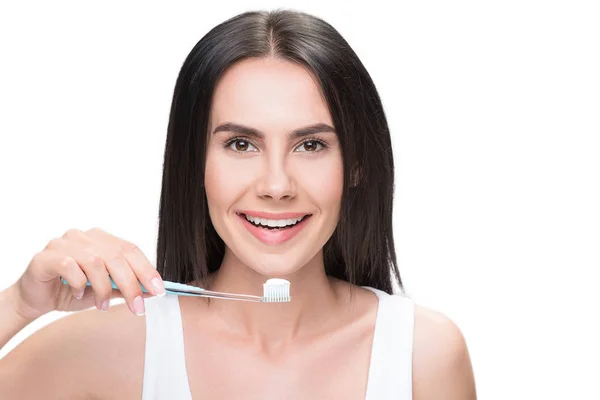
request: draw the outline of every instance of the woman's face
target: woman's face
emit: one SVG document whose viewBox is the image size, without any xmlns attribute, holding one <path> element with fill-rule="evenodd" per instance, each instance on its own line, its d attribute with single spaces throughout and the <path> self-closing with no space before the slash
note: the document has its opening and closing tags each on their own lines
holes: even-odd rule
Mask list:
<svg viewBox="0 0 600 400">
<path fill-rule="evenodd" d="M 291 62 L 269 59 L 246 59 L 230 67 L 221 78 L 215 90 L 209 122 L 209 140 L 205 173 L 205 186 L 210 217 L 217 232 L 226 244 L 226 257 L 231 257 L 261 274 L 270 277 L 281 277 L 293 273 L 320 255 L 322 248 L 334 231 L 338 221 L 343 185 L 343 163 L 339 144 L 329 112 L 318 87 L 307 70 Z M 297 224 L 292 227 L 272 229 L 254 226 L 246 217 L 267 225 Z"/>
</svg>

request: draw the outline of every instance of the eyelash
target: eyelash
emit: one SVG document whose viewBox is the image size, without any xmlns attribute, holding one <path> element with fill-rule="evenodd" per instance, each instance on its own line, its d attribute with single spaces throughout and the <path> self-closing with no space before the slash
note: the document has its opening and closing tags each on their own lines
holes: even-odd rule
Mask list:
<svg viewBox="0 0 600 400">
<path fill-rule="evenodd" d="M 320 139 L 315 137 L 309 137 L 300 143 L 296 148 L 301 146 L 308 142 L 315 142 L 321 145 L 323 148 L 319 150 L 309 151 L 303 151 L 306 153 L 317 153 L 328 148 L 329 147 L 327 143 Z M 223 148 L 227 148 L 237 141 L 242 140 L 250 144 L 255 147 L 257 147 L 250 140 L 245 137 L 241 136 L 237 136 L 232 138 L 228 139 L 224 142 Z M 230 149 L 238 153 L 249 153 L 249 151 L 239 151 L 234 149 Z"/>
</svg>

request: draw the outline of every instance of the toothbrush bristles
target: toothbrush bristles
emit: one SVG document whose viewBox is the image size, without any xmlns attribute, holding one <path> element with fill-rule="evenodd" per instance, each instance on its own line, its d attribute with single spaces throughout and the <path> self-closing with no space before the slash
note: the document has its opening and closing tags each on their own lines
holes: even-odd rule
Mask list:
<svg viewBox="0 0 600 400">
<path fill-rule="evenodd" d="M 290 282 L 286 280 L 282 279 L 278 279 L 270 279 L 263 285 L 264 289 L 263 302 L 291 302 L 290 289 Z"/>
</svg>

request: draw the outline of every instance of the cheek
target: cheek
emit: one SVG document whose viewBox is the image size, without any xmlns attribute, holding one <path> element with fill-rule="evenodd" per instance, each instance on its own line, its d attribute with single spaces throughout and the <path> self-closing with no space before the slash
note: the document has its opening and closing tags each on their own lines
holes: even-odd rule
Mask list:
<svg viewBox="0 0 600 400">
<path fill-rule="evenodd" d="M 220 156 L 209 151 L 207 155 L 205 174 L 205 188 L 208 201 L 209 209 L 220 209 L 227 208 L 234 200 L 239 193 L 240 187 L 246 179 L 243 172 L 236 169 L 236 164 L 229 161 Z"/>
<path fill-rule="evenodd" d="M 313 200 L 321 207 L 338 207 L 341 200 L 343 185 L 343 169 L 341 160 L 333 157 L 313 162 L 308 162 L 304 163 L 301 169 L 302 182 L 298 182 L 302 188 L 308 192 Z"/>
</svg>

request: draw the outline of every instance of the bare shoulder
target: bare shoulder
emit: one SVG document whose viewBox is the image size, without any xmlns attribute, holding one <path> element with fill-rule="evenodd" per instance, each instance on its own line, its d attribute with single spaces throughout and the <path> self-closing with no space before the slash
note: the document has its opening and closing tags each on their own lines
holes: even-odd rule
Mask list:
<svg viewBox="0 0 600 400">
<path fill-rule="evenodd" d="M 459 328 L 451 319 L 439 312 L 415 304 L 413 354 L 413 396 L 414 400 L 445 399 L 476 400 L 476 395 L 474 378 L 470 358 L 465 339 Z"/>
<path fill-rule="evenodd" d="M 0 398 L 15 398 L 9 396 L 18 393 L 20 398 L 43 398 L 47 399 L 62 398 L 78 399 L 123 398 L 140 398 L 143 375 L 145 340 L 145 318 L 133 314 L 124 303 L 112 305 L 107 312 L 100 312 L 95 309 L 70 314 L 53 322 L 32 334 L 0 360 Z"/>
</svg>

